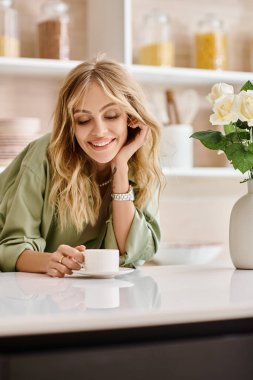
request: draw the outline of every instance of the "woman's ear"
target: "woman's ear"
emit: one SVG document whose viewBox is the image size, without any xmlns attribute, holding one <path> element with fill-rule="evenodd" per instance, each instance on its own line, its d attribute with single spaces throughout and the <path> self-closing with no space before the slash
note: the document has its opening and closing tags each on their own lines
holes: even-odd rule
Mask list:
<svg viewBox="0 0 253 380">
<path fill-rule="evenodd" d="M 127 115 L 127 127 L 129 128 L 130 127 L 132 122 L 132 118 L 131 115 Z"/>
<path fill-rule="evenodd" d="M 136 123 L 138 122 L 137 118 L 133 117 L 135 116 L 129 115 L 128 114 L 127 121 L 127 126 L 130 127 Z"/>
<path fill-rule="evenodd" d="M 127 141 L 129 142 L 133 141 L 138 133 L 139 133 L 140 129 L 141 128 L 137 127 L 134 128 L 129 125 L 133 125 L 133 123 L 132 123 L 128 125 L 128 136 Z"/>
</svg>

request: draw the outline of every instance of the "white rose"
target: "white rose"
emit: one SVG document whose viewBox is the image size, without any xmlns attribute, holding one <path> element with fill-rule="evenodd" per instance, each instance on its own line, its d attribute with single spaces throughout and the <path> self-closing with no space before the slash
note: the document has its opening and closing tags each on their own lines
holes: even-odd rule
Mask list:
<svg viewBox="0 0 253 380">
<path fill-rule="evenodd" d="M 235 95 L 226 95 L 219 97 L 215 102 L 213 108 L 214 113 L 210 116 L 210 121 L 212 125 L 224 125 L 228 124 L 232 122 L 236 122 L 239 118 L 238 113 L 238 105 L 237 96 Z"/>
<path fill-rule="evenodd" d="M 251 90 L 247 90 L 249 91 L 241 91 L 238 96 L 238 105 L 237 105 L 239 113 L 239 119 L 242 121 L 247 121 L 249 126 L 253 126 L 253 91 Z"/>
<path fill-rule="evenodd" d="M 207 99 L 210 103 L 214 104 L 220 97 L 227 95 L 232 95 L 234 94 L 234 90 L 233 86 L 229 85 L 225 83 L 220 83 L 213 85 L 211 89 L 211 93 L 208 94 Z"/>
</svg>

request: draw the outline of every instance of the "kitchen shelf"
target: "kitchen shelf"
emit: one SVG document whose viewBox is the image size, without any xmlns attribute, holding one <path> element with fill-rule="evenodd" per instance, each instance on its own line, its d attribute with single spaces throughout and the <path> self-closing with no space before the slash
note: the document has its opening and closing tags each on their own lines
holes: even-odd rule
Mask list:
<svg viewBox="0 0 253 380">
<path fill-rule="evenodd" d="M 49 77 L 62 78 L 73 68 L 78 65 L 82 61 L 68 61 L 48 59 L 26 58 L 14 58 L 0 57 L 0 74 L 15 75 L 19 75 L 31 77 Z"/>
<path fill-rule="evenodd" d="M 194 167 L 192 168 L 187 169 L 171 168 L 163 168 L 163 172 L 166 177 L 176 178 L 181 177 L 179 178 L 186 177 L 198 177 L 203 178 L 207 177 L 212 178 L 244 178 L 244 175 L 239 171 L 232 168 L 220 167 Z"/>
<path fill-rule="evenodd" d="M 244 177 L 242 173 L 233 169 L 234 168 L 212 167 L 195 167 L 193 168 L 187 169 L 167 168 L 163 168 L 163 172 L 166 177 L 172 178 L 176 178 L 181 177 L 179 178 L 188 177 L 198 177 L 203 178 L 207 177 L 212 178 L 234 178 L 239 177 L 243 178 Z M 4 166 L 0 166 L 0 174 L 5 168 Z"/>
<path fill-rule="evenodd" d="M 217 82 L 226 82 L 233 85 L 241 85 L 248 80 L 253 79 L 253 72 L 225 71 L 218 71 L 189 68 L 181 68 L 177 67 L 173 68 L 147 66 L 131 64 L 125 66 L 138 81 L 144 84 L 160 85 L 165 87 L 172 86 L 192 86 L 196 87 L 205 86 L 209 86 Z M 62 78 L 73 68 L 78 65 L 82 61 L 65 61 L 45 59 L 27 58 L 10 58 L 0 57 L 0 75 L 6 74 L 11 75 L 23 75 L 31 77 L 36 76 Z"/>
</svg>

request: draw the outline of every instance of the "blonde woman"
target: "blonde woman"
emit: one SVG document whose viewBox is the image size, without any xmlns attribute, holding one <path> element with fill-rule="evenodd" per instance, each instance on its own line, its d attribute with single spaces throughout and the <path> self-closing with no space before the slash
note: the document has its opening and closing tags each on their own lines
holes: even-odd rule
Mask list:
<svg viewBox="0 0 253 380">
<path fill-rule="evenodd" d="M 0 176 L 0 270 L 45 273 L 53 277 L 62 277 L 80 268 L 84 260 L 83 251 L 87 248 L 118 248 L 120 252 L 120 265 L 135 267 L 153 256 L 157 250 L 160 237 L 160 230 L 156 217 L 158 209 L 157 197 L 161 187 L 162 177 L 158 161 L 159 126 L 147 109 L 140 87 L 120 64 L 110 60 L 99 59 L 81 64 L 69 73 L 60 91 L 54 117 L 54 126 L 52 132 L 33 142 L 19 155 Z"/>
</svg>

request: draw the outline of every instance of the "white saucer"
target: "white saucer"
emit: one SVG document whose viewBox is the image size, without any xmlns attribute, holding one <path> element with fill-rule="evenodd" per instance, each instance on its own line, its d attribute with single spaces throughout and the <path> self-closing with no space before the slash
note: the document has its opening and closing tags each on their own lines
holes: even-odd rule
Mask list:
<svg viewBox="0 0 253 380">
<path fill-rule="evenodd" d="M 119 267 L 119 271 L 115 272 L 107 272 L 103 273 L 99 272 L 95 273 L 96 272 L 89 272 L 84 269 L 77 270 L 73 270 L 73 274 L 67 277 L 81 277 L 100 278 L 111 278 L 128 274 L 134 271 L 134 269 L 130 268 Z"/>
</svg>

